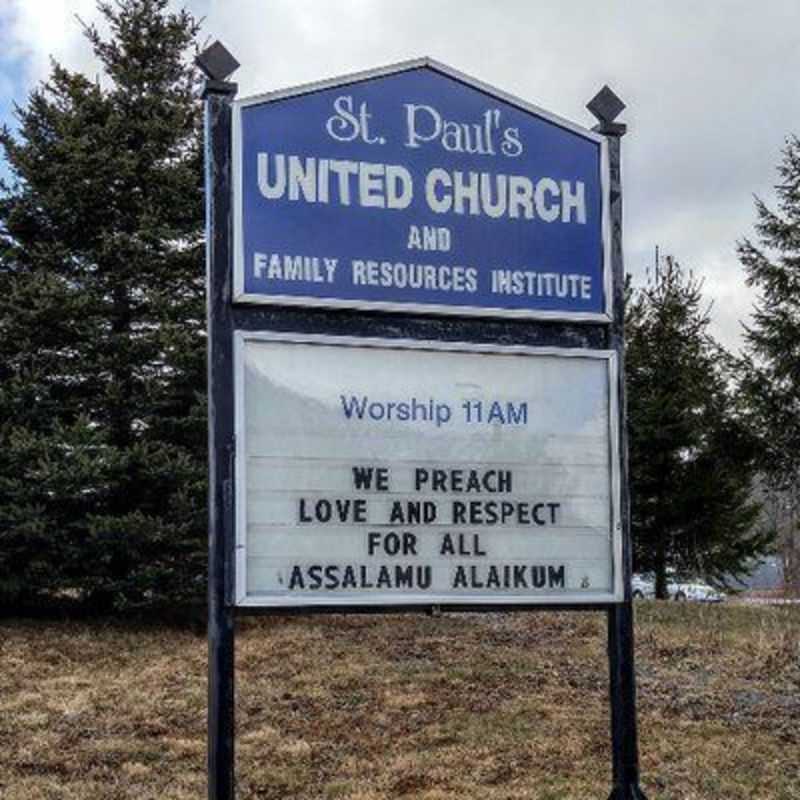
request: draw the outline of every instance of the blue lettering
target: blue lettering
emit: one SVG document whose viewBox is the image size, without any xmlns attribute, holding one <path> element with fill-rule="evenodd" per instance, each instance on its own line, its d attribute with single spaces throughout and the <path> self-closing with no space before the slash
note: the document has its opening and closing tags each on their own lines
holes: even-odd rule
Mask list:
<svg viewBox="0 0 800 800">
<path fill-rule="evenodd" d="M 514 404 L 509 402 L 507 405 L 508 424 L 527 424 L 527 402 L 521 402 L 517 408 Z"/>
<path fill-rule="evenodd" d="M 367 403 L 367 399 L 364 395 L 359 399 L 352 395 L 348 401 L 344 395 L 340 395 L 340 398 L 345 416 L 350 420 L 355 414 L 358 419 L 363 419 L 366 409 Z"/>
<path fill-rule="evenodd" d="M 487 421 L 490 423 L 494 422 L 498 422 L 501 424 L 505 423 L 502 407 L 498 401 L 494 401 L 491 406 Z"/>
<path fill-rule="evenodd" d="M 378 422 L 388 422 L 392 421 L 407 422 L 428 422 L 435 423 L 438 428 L 451 421 L 453 412 L 449 404 L 441 402 L 436 402 L 434 398 L 430 398 L 426 401 L 413 397 L 406 401 L 371 401 L 369 397 L 365 395 L 360 396 L 340 394 L 340 401 L 342 410 L 346 419 L 370 420 Z"/>
</svg>

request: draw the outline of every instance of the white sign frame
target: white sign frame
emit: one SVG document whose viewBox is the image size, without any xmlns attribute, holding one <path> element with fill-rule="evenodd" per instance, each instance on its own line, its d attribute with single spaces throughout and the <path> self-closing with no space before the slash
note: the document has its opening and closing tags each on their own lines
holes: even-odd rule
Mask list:
<svg viewBox="0 0 800 800">
<path fill-rule="evenodd" d="M 236 330 L 234 334 L 234 358 L 235 486 L 235 548 L 234 569 L 235 606 L 245 608 L 294 609 L 333 608 L 409 607 L 452 606 L 462 608 L 533 606 L 597 606 L 622 602 L 624 598 L 622 506 L 618 356 L 614 350 L 506 345 L 443 341 Z M 432 594 L 410 594 L 401 596 L 375 591 L 356 597 L 317 596 L 299 593 L 291 598 L 254 596 L 247 593 L 246 567 L 247 553 L 246 492 L 247 488 L 244 351 L 247 341 L 277 342 L 328 345 L 347 347 L 437 351 L 595 359 L 606 360 L 608 370 L 608 408 L 610 499 L 612 592 L 592 594 L 566 592 L 557 595 L 527 596 L 495 594 L 479 595 Z"/>
</svg>

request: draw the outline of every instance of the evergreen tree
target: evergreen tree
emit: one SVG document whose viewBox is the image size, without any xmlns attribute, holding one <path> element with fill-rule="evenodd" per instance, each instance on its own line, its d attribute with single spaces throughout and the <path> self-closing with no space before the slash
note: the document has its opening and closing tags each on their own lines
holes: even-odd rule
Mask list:
<svg viewBox="0 0 800 800">
<path fill-rule="evenodd" d="M 742 388 L 750 401 L 755 423 L 760 432 L 763 458 L 761 465 L 771 491 L 778 494 L 787 503 L 794 503 L 800 486 L 800 139 L 792 136 L 787 142 L 778 170 L 780 181 L 776 187 L 778 206 L 774 212 L 760 199 L 756 199 L 756 242 L 745 238 L 738 247 L 739 257 L 745 269 L 749 285 L 756 288 L 759 298 L 754 310 L 753 321 L 745 333 L 747 352 L 743 370 Z M 788 580 L 800 585 L 800 532 L 796 527 L 784 531 L 782 546 Z M 796 503 L 791 517 L 797 519 Z"/>
<path fill-rule="evenodd" d="M 626 323 L 627 350 L 628 414 L 632 499 L 632 528 L 635 569 L 655 572 L 657 597 L 666 598 L 667 570 L 698 573 L 720 584 L 730 576 L 742 574 L 751 558 L 767 549 L 771 534 L 753 530 L 759 507 L 751 499 L 751 486 L 754 475 L 756 448 L 730 387 L 727 366 L 729 359 L 708 333 L 709 313 L 704 309 L 700 282 L 669 257 L 658 264 L 646 287 L 629 293 Z"/>
<path fill-rule="evenodd" d="M 187 58 L 199 27 L 187 12 L 170 13 L 167 0 L 121 0 L 97 5 L 111 27 L 108 39 L 88 25 L 84 34 L 102 66 L 105 77 L 96 83 L 55 63 L 48 81 L 32 93 L 25 108 L 18 108 L 19 132 L 0 135 L 12 178 L 0 198 L 0 599 L 9 604 L 41 596 L 76 596 L 98 608 L 200 596 L 205 566 L 205 372 L 202 167 L 200 113 L 194 72 Z"/>
</svg>

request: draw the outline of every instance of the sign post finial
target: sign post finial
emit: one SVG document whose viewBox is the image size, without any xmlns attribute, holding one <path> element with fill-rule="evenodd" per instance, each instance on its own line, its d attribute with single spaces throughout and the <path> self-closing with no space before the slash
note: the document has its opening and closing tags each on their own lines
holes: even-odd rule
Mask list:
<svg viewBox="0 0 800 800">
<path fill-rule="evenodd" d="M 195 62 L 207 79 L 204 94 L 211 92 L 223 94 L 235 94 L 237 89 L 236 84 L 226 80 L 241 64 L 220 41 L 216 40 L 215 42 L 196 56 Z"/>
<path fill-rule="evenodd" d="M 587 104 L 587 108 L 600 123 L 594 127 L 594 131 L 603 135 L 620 137 L 625 134 L 627 127 L 624 123 L 614 122 L 620 113 L 626 108 L 625 104 L 608 85 L 604 85 L 600 91 Z"/>
</svg>

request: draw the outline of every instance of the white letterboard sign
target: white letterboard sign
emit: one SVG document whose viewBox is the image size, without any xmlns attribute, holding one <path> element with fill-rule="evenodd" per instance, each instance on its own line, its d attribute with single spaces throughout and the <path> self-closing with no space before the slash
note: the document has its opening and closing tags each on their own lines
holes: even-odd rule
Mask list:
<svg viewBox="0 0 800 800">
<path fill-rule="evenodd" d="M 613 352 L 240 332 L 236 334 L 237 605 L 270 607 L 534 604 L 612 603 L 622 597 L 616 356 Z"/>
</svg>

